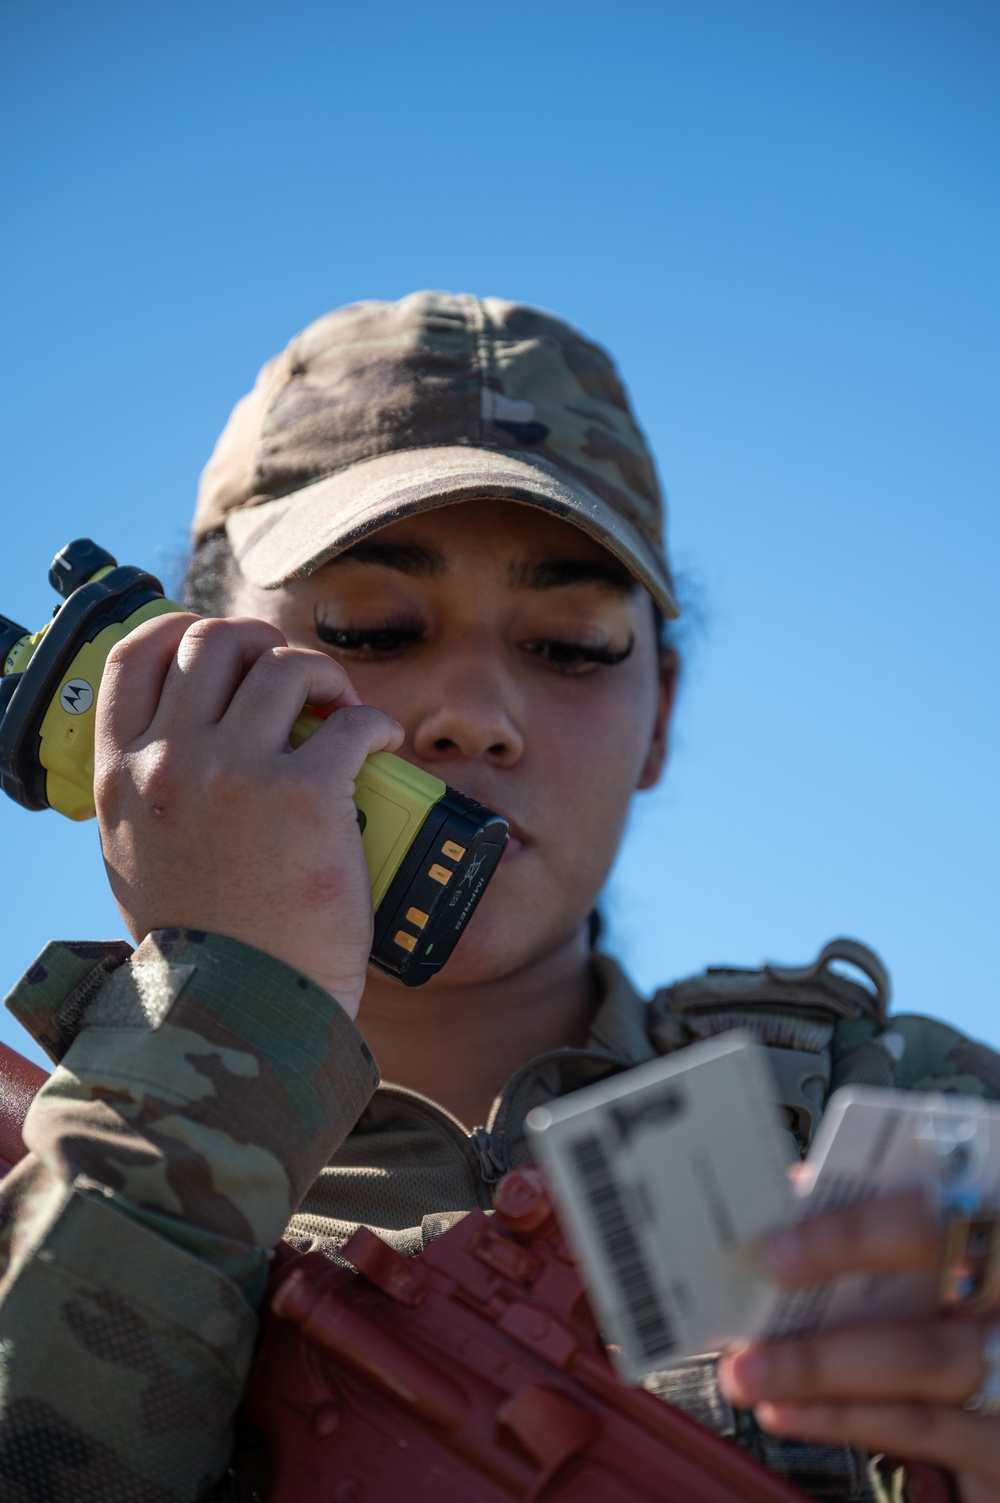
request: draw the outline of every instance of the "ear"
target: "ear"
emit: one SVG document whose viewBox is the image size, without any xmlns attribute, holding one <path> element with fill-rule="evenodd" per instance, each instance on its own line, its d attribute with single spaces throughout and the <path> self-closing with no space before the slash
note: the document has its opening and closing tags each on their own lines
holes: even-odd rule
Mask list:
<svg viewBox="0 0 1000 1503">
<path fill-rule="evenodd" d="M 636 786 L 638 792 L 653 787 L 659 780 L 666 761 L 669 745 L 669 732 L 679 679 L 680 661 L 676 652 L 671 649 L 661 651 L 659 688 L 657 707 L 651 740 Z"/>
</svg>

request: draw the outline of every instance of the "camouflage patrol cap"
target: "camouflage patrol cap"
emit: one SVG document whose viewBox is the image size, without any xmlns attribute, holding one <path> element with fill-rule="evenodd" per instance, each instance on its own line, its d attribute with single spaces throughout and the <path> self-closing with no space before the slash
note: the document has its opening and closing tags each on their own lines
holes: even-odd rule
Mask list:
<svg viewBox="0 0 1000 1503">
<path fill-rule="evenodd" d="M 435 292 L 419 292 L 394 303 L 365 301 L 336 310 L 310 325 L 261 371 L 253 391 L 237 405 L 201 478 L 193 531 L 196 542 L 225 526 L 241 571 L 252 583 L 271 589 L 308 574 L 382 525 L 425 510 L 472 499 L 501 498 L 538 507 L 581 528 L 619 558 L 670 618 L 678 614 L 663 535 L 663 500 L 653 460 L 609 355 L 558 318 L 522 304 Z"/>
</svg>

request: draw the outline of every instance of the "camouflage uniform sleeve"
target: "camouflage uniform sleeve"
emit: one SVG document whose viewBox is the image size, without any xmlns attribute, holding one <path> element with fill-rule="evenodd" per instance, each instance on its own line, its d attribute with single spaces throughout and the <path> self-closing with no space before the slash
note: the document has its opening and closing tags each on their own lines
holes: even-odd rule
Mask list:
<svg viewBox="0 0 1000 1503">
<path fill-rule="evenodd" d="M 1000 1100 L 1000 1054 L 944 1023 L 924 1015 L 891 1015 L 882 1029 L 866 1018 L 839 1024 L 834 1039 L 831 1090 L 847 1085 L 873 1085 L 918 1092 L 941 1092 L 979 1097 L 991 1101 Z"/>
<path fill-rule="evenodd" d="M 7 1503 L 118 1503 L 171 1503 L 197 1499 L 224 1470 L 230 1453 L 232 1422 L 249 1365 L 269 1258 L 300 1198 L 359 1116 L 378 1082 L 375 1064 L 355 1026 L 330 995 L 285 965 L 238 942 L 188 931 L 162 931 L 151 936 L 92 993 L 75 1038 L 29 1113 L 24 1134 L 30 1153 L 3 1182 L 0 1296 L 0 1493 Z"/>
<path fill-rule="evenodd" d="M 921 1015 L 901 1015 L 889 1018 L 889 1024 L 881 1039 L 882 1046 L 889 1049 L 895 1058 L 897 1078 L 900 1088 L 921 1092 L 941 1091 L 993 1100 L 1000 1098 L 1000 1056 L 993 1049 L 968 1037 L 945 1023 Z"/>
</svg>

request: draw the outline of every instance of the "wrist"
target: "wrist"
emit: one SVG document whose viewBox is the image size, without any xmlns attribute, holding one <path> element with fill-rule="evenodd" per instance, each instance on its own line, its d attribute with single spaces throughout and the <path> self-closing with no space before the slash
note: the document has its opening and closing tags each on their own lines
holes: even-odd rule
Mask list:
<svg viewBox="0 0 1000 1503">
<path fill-rule="evenodd" d="M 300 979 L 322 989 L 352 1021 L 356 1018 L 364 988 L 364 976 L 351 975 L 346 969 L 337 971 L 323 964 L 320 958 L 303 954 L 302 949 L 262 934 L 255 925 L 219 924 L 205 932 L 247 947 L 261 955 L 278 962 Z M 154 940 L 176 931 L 158 928 L 149 932 Z"/>
</svg>

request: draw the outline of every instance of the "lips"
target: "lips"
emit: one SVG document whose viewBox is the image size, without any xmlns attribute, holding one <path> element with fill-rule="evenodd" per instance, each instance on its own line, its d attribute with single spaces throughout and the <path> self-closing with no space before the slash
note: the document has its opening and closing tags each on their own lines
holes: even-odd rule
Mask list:
<svg viewBox="0 0 1000 1503">
<path fill-rule="evenodd" d="M 509 840 L 501 858 L 501 864 L 507 863 L 519 854 L 525 847 L 525 843 L 511 832 Z"/>
</svg>

